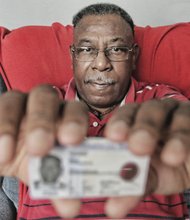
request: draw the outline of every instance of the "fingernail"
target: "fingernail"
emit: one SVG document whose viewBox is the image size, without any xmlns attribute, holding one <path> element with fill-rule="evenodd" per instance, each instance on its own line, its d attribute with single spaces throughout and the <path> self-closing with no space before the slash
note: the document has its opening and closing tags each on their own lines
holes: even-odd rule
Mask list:
<svg viewBox="0 0 190 220">
<path fill-rule="evenodd" d="M 143 155 L 148 154 L 152 154 L 155 148 L 156 142 L 157 142 L 156 138 L 153 137 L 150 133 L 145 130 L 138 130 L 131 134 L 128 141 L 129 147 L 134 153 Z"/>
<path fill-rule="evenodd" d="M 9 162 L 12 158 L 14 151 L 14 139 L 11 135 L 7 134 L 5 134 L 0 136 L 0 163 L 5 163 Z"/>
<path fill-rule="evenodd" d="M 107 136 L 113 140 L 124 141 L 122 140 L 126 139 L 128 132 L 129 129 L 128 128 L 127 124 L 121 120 L 119 121 L 117 121 L 112 124 L 110 124 L 108 129 L 107 130 Z"/>
<path fill-rule="evenodd" d="M 42 129 L 35 129 L 27 135 L 26 141 L 26 145 L 28 149 L 28 152 L 32 154 L 43 155 L 48 152 L 49 149 L 51 149 L 54 143 L 54 135 L 51 133 Z"/>
<path fill-rule="evenodd" d="M 52 202 L 56 210 L 59 214 L 61 216 L 67 219 L 70 218 L 68 219 L 72 218 L 72 219 L 78 215 L 80 211 L 81 205 L 81 201 L 78 199 L 66 199 L 62 200 L 60 199 L 56 199 L 58 200 L 53 200 Z"/>
<path fill-rule="evenodd" d="M 169 140 L 166 144 L 162 152 L 161 156 L 163 161 L 168 164 L 170 165 L 177 166 L 184 162 L 186 158 L 187 154 L 187 150 L 184 146 L 181 140 L 176 138 L 172 138 L 174 139 Z"/>
<path fill-rule="evenodd" d="M 58 136 L 60 143 L 65 144 L 75 144 L 79 143 L 83 140 L 86 135 L 86 128 L 81 125 L 77 123 L 73 122 L 68 122 L 70 123 L 65 124 L 59 128 Z"/>
</svg>

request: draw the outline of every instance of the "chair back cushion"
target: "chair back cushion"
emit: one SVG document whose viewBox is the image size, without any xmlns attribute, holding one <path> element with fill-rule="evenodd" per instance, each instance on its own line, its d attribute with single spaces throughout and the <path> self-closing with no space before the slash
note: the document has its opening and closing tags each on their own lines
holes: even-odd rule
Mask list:
<svg viewBox="0 0 190 220">
<path fill-rule="evenodd" d="M 10 31 L 2 26 L 0 29 L 0 33 L 1 37 L 0 42 L 0 71 L 4 79 L 6 84 L 9 89 L 18 89 L 22 91 L 28 91 L 33 87 L 39 84 L 44 83 L 55 85 L 60 87 L 67 83 L 72 76 L 72 68 L 71 59 L 69 51 L 69 47 L 72 43 L 72 38 L 73 28 L 69 25 L 65 26 L 59 23 L 54 23 L 50 26 L 26 26 Z M 190 23 L 178 23 L 178 24 L 156 27 L 135 27 L 135 41 L 139 44 L 140 50 L 140 55 L 138 59 L 136 71 L 133 73 L 135 78 L 142 81 L 161 83 L 165 83 L 176 87 L 181 90 L 183 94 L 190 98 L 190 59 Z"/>
</svg>

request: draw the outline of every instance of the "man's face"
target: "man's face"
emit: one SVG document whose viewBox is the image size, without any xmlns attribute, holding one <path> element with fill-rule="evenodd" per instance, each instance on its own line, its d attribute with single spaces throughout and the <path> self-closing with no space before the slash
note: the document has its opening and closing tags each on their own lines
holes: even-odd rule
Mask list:
<svg viewBox="0 0 190 220">
<path fill-rule="evenodd" d="M 55 183 L 55 182 L 59 176 L 61 172 L 61 167 L 60 163 L 57 159 L 53 158 L 49 158 L 45 160 L 44 160 L 42 165 L 41 166 L 40 170 L 41 174 L 42 177 L 45 182 L 50 183 Z"/>
<path fill-rule="evenodd" d="M 73 61 L 74 75 L 78 93 L 83 100 L 93 107 L 101 109 L 109 107 L 119 102 L 123 99 L 127 92 L 129 87 L 130 81 L 131 72 L 135 65 L 136 55 L 136 48 L 133 52 L 129 52 L 128 60 L 121 61 L 117 62 L 111 61 L 107 58 L 103 52 L 99 52 L 96 58 L 92 61 L 85 62 L 77 60 L 72 55 Z M 133 36 L 132 31 L 129 25 L 120 16 L 116 15 L 110 15 L 96 16 L 92 15 L 83 17 L 74 30 L 74 47 L 89 47 L 96 48 L 102 51 L 106 48 L 116 46 L 126 46 L 130 48 L 133 46 Z"/>
</svg>

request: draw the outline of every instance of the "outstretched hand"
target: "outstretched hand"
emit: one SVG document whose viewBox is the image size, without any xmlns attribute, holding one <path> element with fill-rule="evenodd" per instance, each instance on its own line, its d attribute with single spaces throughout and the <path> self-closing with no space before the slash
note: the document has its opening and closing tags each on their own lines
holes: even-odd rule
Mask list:
<svg viewBox="0 0 190 220">
<path fill-rule="evenodd" d="M 27 184 L 28 182 L 28 159 L 30 155 L 37 155 L 42 156 L 47 154 L 53 147 L 56 139 L 61 144 L 77 144 L 83 141 L 88 131 L 88 112 L 86 107 L 80 102 L 62 102 L 59 98 L 56 90 L 49 86 L 38 86 L 28 95 L 19 92 L 11 91 L 0 96 L 0 175 L 9 176 L 7 175 L 16 176 Z M 146 102 L 142 104 L 131 104 L 121 107 L 112 117 L 108 123 L 105 130 L 105 136 L 113 141 L 119 142 L 128 141 L 130 150 L 136 154 L 141 155 L 147 154 L 151 156 L 151 164 L 149 176 L 147 183 L 146 194 L 154 193 L 170 194 L 182 191 L 190 187 L 190 155 L 189 151 L 190 139 L 190 104 L 167 99 L 160 101 L 154 100 Z M 122 218 L 133 208 L 137 205 L 141 197 L 131 197 L 113 198 L 108 199 L 106 206 L 106 213 L 113 218 Z M 71 217 L 77 215 L 80 209 L 80 200 L 70 199 L 59 200 L 52 201 L 59 214 L 64 217 Z"/>
<path fill-rule="evenodd" d="M 190 144 L 190 103 L 183 103 L 170 99 L 163 100 L 151 100 L 140 105 L 136 104 L 131 104 L 121 107 L 108 123 L 104 134 L 110 139 L 117 142 L 128 141 L 129 149 L 134 153 L 138 155 L 144 155 L 146 154 L 151 156 L 151 161 L 149 175 L 146 190 L 146 195 L 152 193 L 163 194 L 167 195 L 181 192 L 186 189 L 190 188 L 190 152 L 189 148 Z M 137 196 L 138 197 L 129 196 L 131 197 L 115 198 L 109 199 L 106 208 L 110 216 L 118 218 L 123 217 L 133 208 L 137 205 L 141 198 Z"/>
</svg>

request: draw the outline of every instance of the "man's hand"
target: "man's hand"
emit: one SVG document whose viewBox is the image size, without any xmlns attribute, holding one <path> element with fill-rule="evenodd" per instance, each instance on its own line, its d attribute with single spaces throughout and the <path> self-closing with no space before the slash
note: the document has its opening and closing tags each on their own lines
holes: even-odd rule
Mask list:
<svg viewBox="0 0 190 220">
<path fill-rule="evenodd" d="M 17 177 L 27 184 L 28 182 L 28 159 L 30 155 L 37 155 L 42 156 L 48 153 L 53 148 L 56 139 L 61 144 L 77 144 L 83 141 L 84 137 L 86 137 L 88 126 L 88 115 L 86 107 L 80 102 L 74 102 L 63 103 L 59 98 L 56 90 L 49 86 L 39 86 L 33 90 L 28 96 L 25 94 L 19 92 L 13 91 L 8 92 L 0 96 L 0 176 L 15 176 Z M 53 201 L 55 207 L 60 214 L 67 217 L 74 216 L 78 214 L 80 207 L 80 201 L 72 199 L 73 200 L 59 200 Z"/>
<path fill-rule="evenodd" d="M 88 115 L 86 107 L 79 102 L 74 101 L 65 103 L 59 100 L 56 90 L 49 86 L 40 86 L 35 89 L 28 95 L 17 92 L 10 92 L 6 93 L 0 97 L 0 175 L 8 176 L 6 175 L 16 176 L 27 184 L 28 182 L 28 157 L 31 155 L 38 155 L 42 156 L 48 153 L 53 147 L 56 139 L 61 144 L 77 144 L 83 141 L 87 133 L 88 127 Z M 147 194 L 153 192 L 165 194 L 180 192 L 190 187 L 190 181 L 189 177 L 190 173 L 189 149 L 190 139 L 190 103 L 180 103 L 176 101 L 170 100 L 157 101 L 153 100 L 140 105 L 134 104 L 127 105 L 119 109 L 113 116 L 107 125 L 105 132 L 106 137 L 114 141 L 121 142 L 128 141 L 130 149 L 135 153 L 140 155 L 147 154 L 152 156 L 151 167 L 147 187 Z M 110 198 L 106 205 L 106 213 L 113 218 L 122 218 L 140 201 L 141 197 L 124 197 L 122 198 Z M 64 217 L 72 217 L 78 214 L 80 207 L 80 201 L 73 199 L 58 200 L 52 201 L 59 214 Z"/>
<path fill-rule="evenodd" d="M 147 184 L 146 194 L 155 193 L 168 195 L 181 192 L 186 189 L 190 188 L 190 110 L 190 103 L 182 103 L 172 100 L 167 99 L 162 101 L 154 100 L 146 102 L 140 105 L 136 104 L 130 104 L 123 107 L 113 116 L 107 125 L 105 132 L 105 134 L 108 138 L 118 142 L 127 141 L 129 145 L 129 149 L 136 154 L 141 155 L 147 154 L 151 156 L 151 163 L 149 176 Z M 137 205 L 141 198 L 139 197 L 133 197 L 116 198 L 110 198 L 106 206 L 107 213 L 112 217 L 123 218 L 133 208 Z"/>
</svg>

